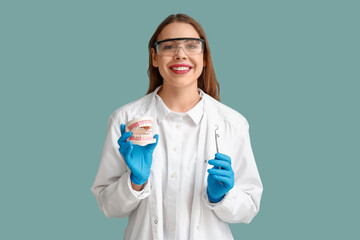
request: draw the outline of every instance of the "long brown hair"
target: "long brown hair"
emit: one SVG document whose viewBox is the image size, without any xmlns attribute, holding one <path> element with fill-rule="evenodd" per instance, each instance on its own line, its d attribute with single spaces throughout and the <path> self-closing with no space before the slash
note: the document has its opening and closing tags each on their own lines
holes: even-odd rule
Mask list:
<svg viewBox="0 0 360 240">
<path fill-rule="evenodd" d="M 220 87 L 218 82 L 216 78 L 211 58 L 210 50 L 209 45 L 205 33 L 199 23 L 192 18 L 184 14 L 174 14 L 169 16 L 160 24 L 151 38 L 149 42 L 148 48 L 149 52 L 149 63 L 148 74 L 150 82 L 148 92 L 146 93 L 151 93 L 159 86 L 163 84 L 163 79 L 159 72 L 158 68 L 153 66 L 152 61 L 151 48 L 153 48 L 154 44 L 157 40 L 158 35 L 160 34 L 164 27 L 171 23 L 178 22 L 191 24 L 197 32 L 201 38 L 205 40 L 204 58 L 206 65 L 203 70 L 198 80 L 198 87 L 206 93 L 220 102 Z"/>
</svg>

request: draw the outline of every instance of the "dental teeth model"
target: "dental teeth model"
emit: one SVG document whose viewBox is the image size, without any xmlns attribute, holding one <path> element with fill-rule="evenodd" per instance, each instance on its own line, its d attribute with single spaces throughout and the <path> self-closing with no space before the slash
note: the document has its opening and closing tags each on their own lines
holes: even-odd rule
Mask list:
<svg viewBox="0 0 360 240">
<path fill-rule="evenodd" d="M 153 138 L 152 128 L 153 122 L 153 118 L 149 117 L 140 117 L 142 118 L 137 118 L 132 120 L 127 123 L 126 124 L 126 131 L 130 131 L 133 133 L 132 134 L 128 140 L 129 141 L 131 141 L 135 144 L 142 146 L 144 146 L 151 143 L 155 143 L 157 139 Z"/>
</svg>

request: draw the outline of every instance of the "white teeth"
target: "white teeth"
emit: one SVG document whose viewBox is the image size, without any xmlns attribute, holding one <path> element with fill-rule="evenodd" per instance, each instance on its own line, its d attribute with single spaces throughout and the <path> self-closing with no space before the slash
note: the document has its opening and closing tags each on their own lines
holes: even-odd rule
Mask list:
<svg viewBox="0 0 360 240">
<path fill-rule="evenodd" d="M 135 127 L 131 129 L 131 131 L 139 129 L 139 128 L 148 127 L 151 129 L 151 126 L 149 126 L 145 124 L 140 124 L 140 125 Z"/>
<path fill-rule="evenodd" d="M 152 136 L 151 132 L 150 134 L 148 133 L 144 134 L 137 135 L 139 134 L 134 134 L 133 137 L 145 137 Z"/>
<path fill-rule="evenodd" d="M 173 67 L 172 69 L 181 71 L 185 70 L 189 70 L 191 68 L 189 67 Z"/>
<path fill-rule="evenodd" d="M 152 136 L 151 134 L 145 134 L 143 135 L 133 135 L 132 137 L 136 139 L 139 139 L 142 141 L 145 140 L 147 140 L 153 137 Z M 136 140 L 138 141 L 140 140 Z"/>
<path fill-rule="evenodd" d="M 152 131 L 152 130 L 151 126 L 149 126 L 146 124 L 140 124 L 140 125 L 135 127 L 130 130 L 133 134 L 133 136 L 147 135 L 151 135 Z"/>
</svg>

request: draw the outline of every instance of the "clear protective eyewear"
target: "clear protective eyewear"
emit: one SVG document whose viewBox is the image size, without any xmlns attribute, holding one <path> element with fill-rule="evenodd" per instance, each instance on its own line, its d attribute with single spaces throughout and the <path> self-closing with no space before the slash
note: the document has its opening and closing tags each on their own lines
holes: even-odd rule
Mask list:
<svg viewBox="0 0 360 240">
<path fill-rule="evenodd" d="M 201 54 L 204 50 L 205 45 L 205 41 L 204 39 L 196 38 L 174 38 L 172 39 L 166 39 L 161 41 L 155 42 L 154 46 L 158 55 L 163 56 L 173 56 L 177 54 L 179 50 L 179 47 L 182 47 L 183 51 L 188 55 L 197 55 Z"/>
</svg>

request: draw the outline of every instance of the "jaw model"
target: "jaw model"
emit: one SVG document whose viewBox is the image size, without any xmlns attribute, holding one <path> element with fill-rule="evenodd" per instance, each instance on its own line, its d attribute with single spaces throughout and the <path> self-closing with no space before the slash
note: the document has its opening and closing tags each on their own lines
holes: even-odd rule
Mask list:
<svg viewBox="0 0 360 240">
<path fill-rule="evenodd" d="M 128 141 L 132 141 L 135 144 L 142 146 L 144 146 L 151 143 L 155 143 L 156 139 L 153 138 L 152 127 L 153 122 L 153 118 L 149 117 L 140 117 L 142 118 L 137 118 L 132 120 L 127 123 L 126 124 L 126 131 L 130 131 L 133 133 L 132 134 L 128 140 Z"/>
</svg>

